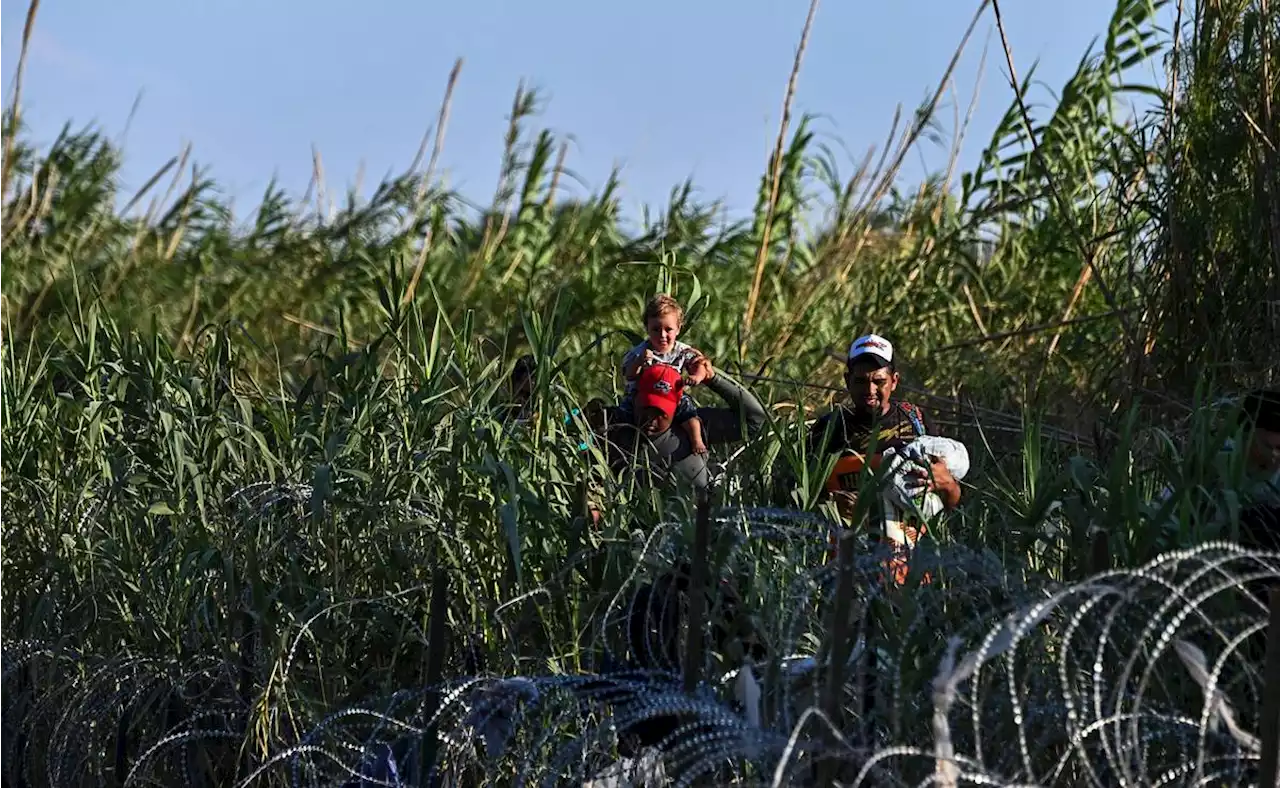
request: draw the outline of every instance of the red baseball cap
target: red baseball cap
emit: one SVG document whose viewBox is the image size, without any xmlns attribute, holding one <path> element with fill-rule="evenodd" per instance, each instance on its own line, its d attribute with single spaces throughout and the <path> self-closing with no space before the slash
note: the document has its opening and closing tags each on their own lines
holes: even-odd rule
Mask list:
<svg viewBox="0 0 1280 788">
<path fill-rule="evenodd" d="M 655 364 L 644 369 L 637 382 L 636 399 L 636 409 L 643 409 L 647 407 L 655 407 L 668 417 L 673 416 L 676 410 L 683 391 L 683 381 L 679 372 L 669 365 Z"/>
</svg>

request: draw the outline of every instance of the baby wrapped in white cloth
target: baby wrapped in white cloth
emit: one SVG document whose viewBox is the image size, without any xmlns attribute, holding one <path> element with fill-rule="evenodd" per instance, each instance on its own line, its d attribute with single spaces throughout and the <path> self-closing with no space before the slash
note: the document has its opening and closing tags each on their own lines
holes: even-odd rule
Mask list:
<svg viewBox="0 0 1280 788">
<path fill-rule="evenodd" d="M 943 510 L 942 501 L 936 493 L 925 491 L 928 478 L 910 475 L 913 468 L 928 470 L 933 461 L 941 461 L 956 480 L 961 480 L 969 473 L 970 463 L 967 448 L 960 442 L 949 438 L 925 435 L 917 438 L 899 450 L 888 448 L 882 454 L 881 470 L 890 476 L 882 494 L 885 502 L 904 513 L 928 520 Z"/>
</svg>

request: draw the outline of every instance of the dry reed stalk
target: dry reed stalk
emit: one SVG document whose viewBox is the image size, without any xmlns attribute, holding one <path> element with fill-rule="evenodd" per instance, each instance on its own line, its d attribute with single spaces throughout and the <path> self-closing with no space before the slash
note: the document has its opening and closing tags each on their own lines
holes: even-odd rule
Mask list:
<svg viewBox="0 0 1280 788">
<path fill-rule="evenodd" d="M 799 74 L 819 0 L 811 0 L 785 93 L 779 130 L 775 141 L 770 191 L 755 268 L 744 320 L 744 338 L 741 354 L 745 355 L 746 339 L 750 334 L 767 259 L 773 220 L 780 186 L 783 151 Z"/>
<path fill-rule="evenodd" d="M 179 161 L 179 157 L 175 156 L 171 158 L 153 173 L 135 193 L 121 211 L 121 215 L 127 215 L 156 184 L 174 167 L 183 168 Z M 183 156 L 184 162 L 186 153 L 189 149 L 189 145 L 184 151 Z"/>
<path fill-rule="evenodd" d="M 953 54 L 945 72 L 929 102 L 917 115 L 917 120 L 901 139 L 892 163 L 885 167 L 883 157 L 880 167 L 876 168 L 878 181 L 862 202 L 862 211 L 869 211 L 888 193 L 901 167 L 907 152 L 915 143 L 934 114 L 947 85 L 951 79 L 959 60 L 989 0 L 984 0 L 975 13 Z M 855 262 L 850 259 L 839 277 L 840 282 L 845 281 Z M 895 119 L 895 127 L 901 111 L 899 106 Z M 887 144 L 884 152 L 888 154 Z"/>
<path fill-rule="evenodd" d="M 1165 149 L 1169 155 L 1169 160 L 1166 164 L 1168 169 L 1171 191 L 1176 188 L 1177 171 L 1174 160 L 1174 148 L 1172 144 L 1173 128 L 1178 106 L 1177 101 L 1181 22 L 1184 9 L 1184 0 L 1178 0 L 1173 31 L 1172 55 L 1170 60 L 1169 73 L 1170 84 L 1169 93 L 1169 105 L 1163 126 L 1163 135 L 1165 139 Z M 1149 357 L 1154 350 L 1158 333 L 1158 321 L 1151 315 L 1144 313 L 1141 319 L 1148 324 L 1148 328 L 1141 352 L 1143 358 Z M 1172 245 L 1176 250 L 1177 224 L 1173 200 L 1169 200 L 1166 207 L 1166 226 Z"/>
<path fill-rule="evenodd" d="M 434 175 L 442 151 L 449 119 L 453 97 L 464 59 L 458 57 L 450 73 L 436 126 L 437 126 L 432 151 L 417 198 L 420 203 L 425 195 L 425 190 L 429 188 L 431 179 Z"/>
<path fill-rule="evenodd" d="M 320 333 L 335 337 L 341 336 L 336 331 L 332 329 L 291 314 L 286 313 L 281 316 L 286 321 L 307 329 Z"/>
<path fill-rule="evenodd" d="M 989 50 L 989 36 L 984 45 L 974 82 L 974 88 L 967 107 L 963 121 L 958 124 L 958 128 L 949 157 L 947 170 L 943 183 L 943 192 L 949 191 L 953 179 L 960 154 L 961 147 L 969 129 L 977 106 L 980 93 L 981 81 L 985 72 L 985 67 Z M 937 222 L 938 215 L 934 214 Z M 942 205 L 940 201 L 938 211 Z"/>
<path fill-rule="evenodd" d="M 1004 27 L 998 0 L 990 0 L 1009 72 L 1010 84 L 1014 92 L 1016 102 L 1032 148 L 1032 154 L 1038 160 L 1045 175 L 1046 182 L 1054 199 L 1065 214 L 1069 213 L 1070 206 L 1062 196 L 1043 156 L 1020 88 L 1009 42 Z M 1120 311 L 1114 294 L 1097 268 L 1095 251 L 1083 237 L 1074 222 L 1069 222 L 1071 234 L 1090 272 L 1090 278 L 1095 280 L 1108 306 L 1121 320 L 1126 347 L 1134 347 L 1132 326 Z"/>
<path fill-rule="evenodd" d="M 366 161 L 362 158 L 358 164 L 354 182 L 354 192 L 358 195 L 362 190 L 364 181 L 366 174 Z"/>
<path fill-rule="evenodd" d="M 29 186 L 30 196 L 27 202 L 27 206 L 15 219 L 12 215 L 4 221 L 2 233 L 7 236 L 15 230 L 37 221 L 48 213 L 61 176 L 60 172 L 55 165 L 50 164 L 47 169 L 37 169 L 33 175 Z M 40 183 L 40 176 L 44 173 L 44 185 L 42 193 Z M 21 198 L 15 197 L 15 201 Z"/>
<path fill-rule="evenodd" d="M 1117 317 L 1117 312 L 1102 312 L 1101 315 L 1090 315 L 1067 320 L 1059 320 L 1045 324 L 991 334 L 968 339 L 942 346 L 937 352 L 955 351 L 955 349 L 972 347 L 972 345 L 982 344 L 1008 338 L 1012 336 L 1027 336 L 1031 334 L 1038 334 L 1044 331 L 1060 330 L 1065 326 L 1072 326 L 1104 319 L 1108 317 Z M 1133 312 L 1132 308 L 1120 311 Z"/>
<path fill-rule="evenodd" d="M 1169 106 L 1162 129 L 1165 139 L 1165 150 L 1169 152 L 1169 161 L 1165 162 L 1170 182 L 1170 192 L 1174 191 L 1178 182 L 1178 170 L 1175 159 L 1175 148 L 1171 144 L 1174 133 L 1174 119 L 1178 109 L 1178 56 L 1181 49 L 1181 40 L 1179 33 L 1183 27 L 1183 0 L 1178 0 L 1178 8 L 1174 16 L 1172 56 L 1169 61 Z M 1161 311 L 1158 302 L 1149 305 L 1140 318 L 1138 324 L 1147 326 L 1147 335 L 1142 344 L 1142 358 L 1146 359 L 1155 351 L 1158 329 L 1157 313 Z M 1174 201 L 1170 200 L 1165 207 L 1165 224 L 1170 246 L 1176 254 L 1178 247 L 1178 220 L 1174 214 Z M 1162 278 L 1162 286 L 1170 279 L 1167 270 Z"/>
<path fill-rule="evenodd" d="M 460 310 L 465 309 L 465 303 L 478 284 L 484 269 L 484 262 L 505 236 L 510 220 L 509 201 L 503 197 L 509 189 L 511 181 L 514 177 L 514 168 L 504 165 L 501 172 L 492 210 L 486 216 L 485 227 L 478 250 L 472 258 L 466 282 L 458 302 L 458 308 L 451 317 L 455 319 L 460 316 Z M 517 127 L 524 114 L 524 106 L 527 94 L 522 80 L 518 85 L 513 101 L 504 147 L 504 162 L 512 162 L 517 136 Z M 494 215 L 500 208 L 502 213 L 502 221 L 495 233 L 494 227 Z"/>
<path fill-rule="evenodd" d="M 21 93 L 31 36 L 39 5 L 39 0 L 32 0 L 29 6 L 24 26 L 19 59 L 16 68 L 14 80 L 14 93 L 11 105 L 12 113 L 12 128 L 4 139 L 3 162 L 0 174 L 0 204 L 7 201 L 12 171 L 12 158 L 13 147 L 20 124 L 20 115 Z"/>
<path fill-rule="evenodd" d="M 1046 355 L 1046 365 L 1053 356 L 1060 341 L 1064 327 L 1068 325 L 1076 307 L 1091 276 L 1092 267 L 1085 267 L 1081 271 L 1062 316 L 1059 330 L 1055 332 Z M 1106 231 L 1101 234 L 1097 249 L 1104 249 L 1114 233 L 1119 216 L 1113 215 Z M 1124 190 L 1126 197 L 1131 198 L 1139 185 L 1145 178 L 1145 170 L 1140 170 L 1125 186 Z M 1134 361 L 1137 365 L 1148 354 L 1144 351 L 1141 355 L 1135 357 Z"/>
<path fill-rule="evenodd" d="M 982 318 L 971 290 L 967 282 L 961 286 L 961 291 L 965 295 L 967 303 L 976 325 L 984 336 L 990 333 Z"/>
<path fill-rule="evenodd" d="M 568 148 L 567 143 L 562 143 L 559 148 L 556 163 L 553 170 L 547 193 L 542 203 L 543 207 L 547 210 L 551 209 L 554 198 L 563 170 Z M 498 283 L 499 287 L 505 287 L 525 260 L 525 250 L 521 247 L 512 256 L 511 261 L 499 279 Z"/>
<path fill-rule="evenodd" d="M 919 138 L 928 123 L 933 117 L 946 85 L 951 79 L 959 60 L 969 41 L 986 6 L 992 0 L 984 0 L 976 11 L 952 56 L 937 89 L 926 106 L 917 115 L 917 119 L 910 132 L 903 137 L 893 163 L 883 173 L 874 198 L 865 203 L 870 206 L 878 202 L 889 190 L 900 169 L 907 153 Z"/>
<path fill-rule="evenodd" d="M 504 238 L 510 225 L 511 215 L 511 203 L 510 194 L 516 175 L 515 167 L 508 167 L 500 175 L 500 184 L 495 200 L 495 207 L 501 207 L 502 221 L 496 233 L 491 236 L 489 232 L 492 228 L 492 214 L 486 224 L 486 236 L 481 245 L 483 258 L 490 256 Z M 514 100 L 508 127 L 504 158 L 514 162 L 514 154 L 517 137 L 517 127 L 524 114 L 523 107 L 527 95 L 522 82 L 518 87 Z"/>
<path fill-rule="evenodd" d="M 152 229 L 153 223 L 161 205 L 167 203 L 181 178 L 191 151 L 191 145 L 188 141 L 184 146 L 180 156 L 172 158 L 158 169 L 133 196 L 122 212 L 126 214 L 172 169 L 174 174 L 162 199 L 152 199 L 144 216 L 138 224 L 134 237 L 129 262 L 106 283 L 102 298 L 109 298 L 116 292 L 139 259 L 143 240 Z"/>
<path fill-rule="evenodd" d="M 169 242 L 162 256 L 165 261 L 171 261 L 177 250 L 182 238 L 184 237 L 192 206 L 195 201 L 195 188 L 198 181 L 198 173 L 193 163 L 191 172 L 192 182 L 192 189 L 183 203 L 178 223 L 170 237 Z"/>
<path fill-rule="evenodd" d="M 139 110 L 144 93 L 144 90 L 139 90 L 132 104 L 119 136 L 116 140 L 116 144 L 119 149 L 123 150 L 127 142 L 127 138 Z"/>
<path fill-rule="evenodd" d="M 415 215 L 421 211 L 442 150 L 449 118 L 453 95 L 464 59 L 458 57 L 450 73 L 435 129 L 435 137 L 431 156 L 415 197 Z M 402 297 L 401 304 L 405 305 L 412 301 L 420 280 L 432 242 L 432 229 L 429 221 L 415 263 L 414 271 Z M 425 134 L 411 171 L 415 170 L 421 159 L 426 141 Z"/>
<path fill-rule="evenodd" d="M 193 332 L 198 314 L 199 310 L 200 286 L 200 279 L 198 278 L 194 281 L 192 296 L 187 318 L 182 333 L 178 343 L 178 349 L 189 348 L 193 338 Z"/>
<path fill-rule="evenodd" d="M 321 155 L 317 147 L 313 142 L 312 147 L 313 169 L 313 181 L 315 185 L 316 210 L 319 221 L 327 221 L 328 212 L 326 209 L 327 199 L 324 170 Z"/>
<path fill-rule="evenodd" d="M 559 182 L 563 174 L 568 150 L 568 142 L 562 142 L 557 155 L 557 159 L 549 186 L 546 198 L 544 202 L 544 206 L 549 209 L 553 207 L 554 198 L 558 189 Z"/>
<path fill-rule="evenodd" d="M 897 146 L 892 165 L 886 166 L 901 117 L 901 104 L 896 108 L 894 118 L 879 161 L 870 177 L 866 177 L 867 167 L 875 149 L 870 150 L 854 177 L 849 180 L 848 192 L 852 193 L 854 183 L 865 178 L 869 181 L 861 199 L 855 202 L 853 210 L 860 218 L 847 224 L 838 237 L 829 256 L 830 262 L 816 266 L 808 273 L 809 285 L 798 297 L 801 307 L 793 311 L 793 317 L 782 330 L 770 350 L 769 358 L 780 356 L 798 328 L 801 321 L 822 295 L 830 295 L 830 282 L 834 278 L 837 294 L 841 292 L 862 250 L 870 240 L 872 230 L 868 221 L 870 211 L 889 191 L 908 150 L 917 140 L 933 114 L 953 75 L 959 60 L 989 0 L 984 0 L 973 16 L 929 102 L 918 115 L 916 123 L 906 131 Z M 858 236 L 852 243 L 853 249 L 846 255 L 838 251 L 847 244 L 856 229 Z M 841 261 L 845 263 L 835 276 L 830 277 L 830 267 Z M 948 167 L 953 169 L 958 146 Z M 761 262 L 757 259 L 757 274 Z M 745 340 L 742 351 L 745 355 Z"/>
</svg>

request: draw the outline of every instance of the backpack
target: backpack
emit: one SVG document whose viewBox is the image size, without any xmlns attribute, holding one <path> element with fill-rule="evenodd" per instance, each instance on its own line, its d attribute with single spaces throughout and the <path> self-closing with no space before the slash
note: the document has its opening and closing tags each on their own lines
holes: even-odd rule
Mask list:
<svg viewBox="0 0 1280 788">
<path fill-rule="evenodd" d="M 921 410 L 913 404 L 904 401 L 900 401 L 896 404 L 902 412 L 906 415 L 917 437 L 926 436 L 926 431 Z"/>
</svg>

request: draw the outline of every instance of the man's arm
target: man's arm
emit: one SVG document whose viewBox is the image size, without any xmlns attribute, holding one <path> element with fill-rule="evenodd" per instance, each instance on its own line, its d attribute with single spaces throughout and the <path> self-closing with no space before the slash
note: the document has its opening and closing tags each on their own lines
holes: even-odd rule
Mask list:
<svg viewBox="0 0 1280 788">
<path fill-rule="evenodd" d="M 959 505 L 961 497 L 961 491 L 959 483 L 952 475 L 946 465 L 940 461 L 934 461 L 931 465 L 933 479 L 929 487 L 931 491 L 938 495 L 944 507 L 949 510 L 954 509 Z"/>
<path fill-rule="evenodd" d="M 931 458 L 932 481 L 928 488 L 937 495 L 945 508 L 949 510 L 954 509 L 959 505 L 961 498 L 961 490 L 959 482 L 954 477 L 945 463 L 940 460 Z M 942 437 L 935 431 L 935 425 L 923 409 L 918 406 L 913 406 L 921 421 L 926 435 Z"/>
<path fill-rule="evenodd" d="M 703 424 L 704 440 L 706 444 L 737 442 L 755 436 L 766 422 L 766 413 L 762 404 L 750 391 L 723 373 L 714 370 L 710 364 L 704 360 L 704 369 L 707 376 L 702 384 L 716 393 L 726 402 L 727 407 L 712 408 L 706 407 L 698 409 L 698 415 Z"/>
</svg>

